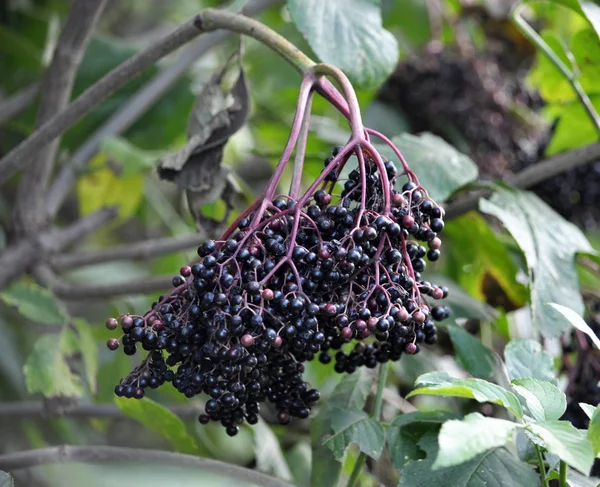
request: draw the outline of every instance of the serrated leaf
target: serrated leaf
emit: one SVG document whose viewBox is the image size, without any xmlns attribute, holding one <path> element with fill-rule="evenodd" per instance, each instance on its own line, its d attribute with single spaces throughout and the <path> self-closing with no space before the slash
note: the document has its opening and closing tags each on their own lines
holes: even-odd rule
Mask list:
<svg viewBox="0 0 600 487">
<path fill-rule="evenodd" d="M 550 420 L 558 420 L 564 413 L 567 406 L 566 395 L 556 387 L 553 383 L 532 378 L 522 378 L 511 381 L 511 385 L 517 394 L 524 398 L 528 409 L 534 419 L 539 422 Z"/>
<path fill-rule="evenodd" d="M 27 388 L 30 393 L 40 393 L 47 397 L 55 397 L 59 396 L 70 397 L 81 397 L 83 393 L 80 378 L 71 371 L 68 361 L 69 350 L 72 346 L 68 343 L 70 330 L 65 329 L 59 334 L 49 334 L 43 335 L 35 342 L 33 350 L 27 358 L 23 368 Z"/>
<path fill-rule="evenodd" d="M 381 455 L 385 441 L 385 435 L 382 425 L 377 421 L 373 419 L 364 411 L 355 409 L 341 409 L 335 408 L 331 424 L 332 424 L 333 434 L 325 440 L 324 444 L 333 451 L 334 455 L 338 459 L 342 458 L 347 447 L 352 443 L 356 444 L 362 452 L 377 460 Z"/>
<path fill-rule="evenodd" d="M 481 379 L 488 380 L 492 378 L 493 373 L 496 360 L 492 351 L 488 348 L 477 338 L 457 326 L 449 326 L 447 329 L 453 344 L 456 354 L 457 361 L 460 366 L 472 375 Z"/>
<path fill-rule="evenodd" d="M 582 317 L 569 307 L 560 305 L 555 303 L 548 303 L 547 305 L 555 310 L 568 320 L 569 323 L 574 327 L 589 336 L 596 348 L 600 349 L 600 340 L 594 331 L 590 327 Z"/>
<path fill-rule="evenodd" d="M 0 299 L 8 305 L 16 307 L 17 311 L 24 317 L 34 322 L 47 325 L 63 325 L 68 322 L 69 318 L 67 313 L 62 303 L 55 298 L 51 291 L 33 283 L 28 283 L 24 281 L 19 281 L 14 284 L 0 293 Z"/>
<path fill-rule="evenodd" d="M 597 406 L 594 410 L 589 423 L 587 433 L 587 438 L 593 446 L 594 455 L 598 455 L 600 452 L 600 406 Z"/>
<path fill-rule="evenodd" d="M 322 444 L 333 431 L 331 424 L 336 410 L 342 408 L 353 408 L 359 410 L 363 408 L 372 384 L 372 379 L 363 369 L 359 369 L 355 373 L 343 376 L 331 395 L 319 410 L 317 414 L 310 423 L 311 441 L 313 452 L 311 478 L 311 487 L 329 487 L 337 484 L 341 469 L 341 464 L 336 459 L 331 450 Z"/>
<path fill-rule="evenodd" d="M 407 463 L 402 471 L 399 487 L 438 487 L 442 486 L 455 487 L 530 487 L 539 484 L 539 476 L 526 464 L 520 461 L 512 454 L 503 448 L 497 448 L 479 455 L 468 461 L 456 466 L 433 470 L 432 465 L 438 453 L 438 442 L 436 433 L 431 433 L 423 436 L 418 445 L 428 453 L 426 459 Z"/>
<path fill-rule="evenodd" d="M 422 394 L 459 397 L 469 398 L 474 399 L 481 403 L 486 402 L 490 402 L 504 406 L 519 418 L 523 418 L 523 412 L 518 399 L 513 393 L 495 384 L 479 379 L 457 379 L 450 376 L 444 372 L 433 372 L 422 375 L 418 378 L 415 385 L 416 389 L 411 392 L 407 397 Z"/>
<path fill-rule="evenodd" d="M 466 155 L 460 152 L 441 138 L 430 133 L 424 133 L 419 135 L 403 134 L 393 138 L 393 142 L 410 164 L 411 168 L 416 174 L 422 186 L 426 188 L 429 195 L 439 203 L 445 201 L 453 192 L 476 179 L 478 175 L 477 165 Z M 393 152 L 385 145 L 377 144 L 378 150 L 392 161 L 398 161 Z"/>
<path fill-rule="evenodd" d="M 253 426 L 256 461 L 256 468 L 261 472 L 278 477 L 285 480 L 292 480 L 292 475 L 290 469 L 283 455 L 279 441 L 269 426 L 261 419 L 257 424 Z"/>
<path fill-rule="evenodd" d="M 593 252 L 590 244 L 579 229 L 565 220 L 533 193 L 506 189 L 499 186 L 489 200 L 481 199 L 480 204 L 481 211 L 494 216 L 500 220 L 516 241 L 524 254 L 527 262 L 530 282 L 530 297 L 532 318 L 535 327 L 546 337 L 555 337 L 563 333 L 568 327 L 554 317 L 545 303 L 552 302 L 571 306 L 578 314 L 583 314 L 583 302 L 578 289 L 578 280 L 574 260 L 576 252 Z"/>
<path fill-rule="evenodd" d="M 180 418 L 160 404 L 147 398 L 143 398 L 139 400 L 120 397 L 115 397 L 115 402 L 121 411 L 127 416 L 137 421 L 149 429 L 162 436 L 169 441 L 174 448 L 179 452 L 195 455 L 201 455 L 202 453 L 195 441 L 187 432 L 184 424 Z"/>
<path fill-rule="evenodd" d="M 395 467 L 400 470 L 405 464 L 411 460 L 416 460 L 425 458 L 425 453 L 418 444 L 420 440 L 425 434 L 432 433 L 437 433 L 442 423 L 455 416 L 449 413 L 440 411 L 429 411 L 423 412 L 417 411 L 398 416 L 390 425 L 387 429 L 387 441 L 389 452 Z"/>
<path fill-rule="evenodd" d="M 530 339 L 513 339 L 507 345 L 504 351 L 505 363 L 508 374 L 511 380 L 529 377 L 536 379 L 548 381 L 556 385 L 557 381 L 553 366 L 552 356 L 541 347 L 540 343 Z"/>
<path fill-rule="evenodd" d="M 14 481 L 11 475 L 3 471 L 0 471 L 0 487 L 13 487 L 15 486 Z"/>
<path fill-rule="evenodd" d="M 368 0 L 287 0 L 287 5 L 292 18 L 297 27 L 307 40 L 313 50 L 323 63 L 335 65 L 344 71 L 354 83 L 368 87 L 376 87 L 384 81 L 395 68 L 399 55 L 398 45 L 394 36 L 382 27 L 381 9 L 378 1 Z"/>
<path fill-rule="evenodd" d="M 434 470 L 444 467 L 449 467 L 461 464 L 491 449 L 503 446 L 509 441 L 518 425 L 510 421 L 484 416 L 478 413 L 472 413 L 465 416 L 463 420 L 452 420 L 445 422 L 442 426 L 438 437 L 439 451 L 436 459 L 432 467 Z"/>
<path fill-rule="evenodd" d="M 570 422 L 564 421 L 547 421 L 527 425 L 526 430 L 533 434 L 529 436 L 533 441 L 542 446 L 549 452 L 556 455 L 562 460 L 573 467 L 588 475 L 594 460 L 594 453 L 592 445 Z"/>
<path fill-rule="evenodd" d="M 596 407 L 590 404 L 583 403 L 579 403 L 579 405 L 582 409 L 588 418 L 591 419 L 593 415 L 596 408 Z"/>
<path fill-rule="evenodd" d="M 77 330 L 78 340 L 78 348 L 81 353 L 82 360 L 85 372 L 86 381 L 91 393 L 95 395 L 97 391 L 98 361 L 98 352 L 95 340 L 89 323 L 82 319 L 74 319 L 73 323 Z"/>
</svg>

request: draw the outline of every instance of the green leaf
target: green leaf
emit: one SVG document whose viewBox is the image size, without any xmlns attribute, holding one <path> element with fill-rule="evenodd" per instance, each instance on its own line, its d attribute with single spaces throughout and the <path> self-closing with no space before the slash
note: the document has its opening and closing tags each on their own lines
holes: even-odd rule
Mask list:
<svg viewBox="0 0 600 487">
<path fill-rule="evenodd" d="M 523 418 L 523 412 L 518 398 L 511 392 L 495 384 L 479 379 L 456 379 L 443 372 L 432 372 L 423 375 L 418 378 L 415 386 L 418 388 L 414 390 L 406 397 L 423 394 L 446 396 L 461 397 L 474 399 L 481 403 L 486 402 L 490 402 L 504 406 L 519 418 Z"/>
<path fill-rule="evenodd" d="M 582 409 L 588 418 L 591 420 L 595 410 L 595 406 L 585 403 L 579 403 L 579 405 Z"/>
<path fill-rule="evenodd" d="M 285 452 L 285 458 L 293 475 L 294 485 L 301 487 L 311 487 L 310 483 L 311 461 L 312 452 L 310 444 L 304 441 L 300 441 L 295 443 L 292 447 Z"/>
<path fill-rule="evenodd" d="M 567 151 L 596 142 L 598 138 L 598 134 L 597 129 L 579 100 L 574 101 L 549 105 L 543 110 L 546 117 L 552 120 L 559 120 L 551 140 L 545 152 L 545 156 L 550 156 L 558 153 Z M 600 94 L 591 94 L 589 98 L 596 111 L 600 112 Z"/>
<path fill-rule="evenodd" d="M 527 288 L 517 281 L 518 268 L 505 245 L 492 230 L 483 217 L 476 212 L 472 211 L 456 219 L 449 221 L 444 230 L 445 241 L 444 245 L 448 245 L 449 255 L 445 262 L 449 269 L 449 274 L 472 296 L 476 299 L 483 302 L 487 302 L 486 287 L 490 282 L 499 286 L 514 307 L 521 307 L 527 302 L 528 296 Z M 464 252 L 464 248 L 468 248 L 470 252 Z"/>
<path fill-rule="evenodd" d="M 545 351 L 539 343 L 530 339 L 514 339 L 509 342 L 505 348 L 504 353 L 506 369 L 511 380 L 529 377 L 536 379 L 548 381 L 556 385 L 557 381 L 554 370 L 552 357 L 549 353 Z"/>
<path fill-rule="evenodd" d="M 194 439 L 188 435 L 183 421 L 176 415 L 160 404 L 147 398 L 143 398 L 139 400 L 120 397 L 115 397 L 115 402 L 121 411 L 127 416 L 137 421 L 149 429 L 162 436 L 169 441 L 178 452 L 196 455 L 202 454 Z"/>
<path fill-rule="evenodd" d="M 582 332 L 589 336 L 596 348 L 600 349 L 600 340 L 594 331 L 590 327 L 583 318 L 574 311 L 571 308 L 554 303 L 548 303 L 548 305 L 558 312 L 569 321 L 569 323 Z"/>
<path fill-rule="evenodd" d="M 322 62 L 335 65 L 344 71 L 356 84 L 372 87 L 379 85 L 388 77 L 395 68 L 399 55 L 397 42 L 393 35 L 383 28 L 379 2 L 372 0 L 330 0 L 325 2 L 320 0 L 287 0 L 287 5 L 294 22 Z"/>
<path fill-rule="evenodd" d="M 125 138 L 115 136 L 104 140 L 100 146 L 101 151 L 111 159 L 121 164 L 121 176 L 126 178 L 141 173 L 147 173 L 154 170 L 155 162 L 160 155 L 156 152 L 152 151 L 146 151 L 132 144 Z"/>
<path fill-rule="evenodd" d="M 524 398 L 530 413 L 535 420 L 539 422 L 549 420 L 558 420 L 565 412 L 567 405 L 566 396 L 557 386 L 550 382 L 531 378 L 522 378 L 511 381 L 511 385 L 517 394 Z"/>
<path fill-rule="evenodd" d="M 544 447 L 548 452 L 556 455 L 562 460 L 573 467 L 588 475 L 594 460 L 594 454 L 592 445 L 569 421 L 547 421 L 527 425 L 526 430 L 533 434 L 529 436 L 535 443 Z"/>
<path fill-rule="evenodd" d="M 283 454 L 279 442 L 277 438 L 269 426 L 261 419 L 257 424 L 253 426 L 256 461 L 256 468 L 261 472 L 278 477 L 285 480 L 292 480 L 292 475 Z"/>
<path fill-rule="evenodd" d="M 331 424 L 334 434 L 325 440 L 324 444 L 333 451 L 336 458 L 341 459 L 346 449 L 351 443 L 355 443 L 362 452 L 377 460 L 381 455 L 385 441 L 385 436 L 383 427 L 379 422 L 369 417 L 367 413 L 361 410 L 353 409 L 335 409 Z"/>
<path fill-rule="evenodd" d="M 15 486 L 14 481 L 10 474 L 7 473 L 3 471 L 0 471 L 0 487 L 13 487 Z"/>
<path fill-rule="evenodd" d="M 389 452 L 395 467 L 400 470 L 408 461 L 421 459 L 425 458 L 425 453 L 418 444 L 419 441 L 425 434 L 438 431 L 442 423 L 454 415 L 440 411 L 427 411 L 423 412 L 417 411 L 398 416 L 390 425 L 387 429 L 387 440 Z"/>
<path fill-rule="evenodd" d="M 565 220 L 533 193 L 513 190 L 497 187 L 497 190 L 489 200 L 481 199 L 480 204 L 481 210 L 498 218 L 517 242 L 525 256 L 529 270 L 531 311 L 534 325 L 545 337 L 555 337 L 563 333 L 568 327 L 559 320 L 556 320 L 549 307 L 545 306 L 546 301 L 570 306 L 579 314 L 583 314 L 583 302 L 578 289 L 578 283 L 574 260 L 575 254 L 580 251 L 593 252 L 590 244 L 579 229 Z"/>
<path fill-rule="evenodd" d="M 600 36 L 600 6 L 592 0 L 552 0 L 553 2 L 558 3 L 572 9 L 586 18 L 597 34 Z"/>
<path fill-rule="evenodd" d="M 497 448 L 481 454 L 468 461 L 456 466 L 432 470 L 434 460 L 438 454 L 438 442 L 436 433 L 429 433 L 420 440 L 419 446 L 427 452 L 427 459 L 407 463 L 402 471 L 399 487 L 490 487 L 531 487 L 539 484 L 539 476 L 526 464 L 520 461 L 512 454 L 503 448 Z"/>
<path fill-rule="evenodd" d="M 457 326 L 449 326 L 447 329 L 453 344 L 456 354 L 457 361 L 460 366 L 472 375 L 481 379 L 488 380 L 492 378 L 494 368 L 496 360 L 493 352 L 488 348 L 477 338 Z"/>
<path fill-rule="evenodd" d="M 84 366 L 86 381 L 91 393 L 94 395 L 97 393 L 98 359 L 98 352 L 95 340 L 89 323 L 82 319 L 74 319 L 73 323 L 77 330 L 78 338 L 78 348 L 81 353 L 82 361 Z"/>
<path fill-rule="evenodd" d="M 23 369 L 27 388 L 30 393 L 41 393 L 46 397 L 55 397 L 59 396 L 72 397 L 81 397 L 83 393 L 80 378 L 72 372 L 67 361 L 71 346 L 70 341 L 73 333 L 66 328 L 59 334 L 44 334 L 35 342 L 33 350 L 27 358 Z"/>
<path fill-rule="evenodd" d="M 484 416 L 478 413 L 470 413 L 462 420 L 452 420 L 445 422 L 442 426 L 438 437 L 439 451 L 432 468 L 437 469 L 461 464 L 493 448 L 504 446 L 511 438 L 518 425 L 510 421 Z"/>
<path fill-rule="evenodd" d="M 429 133 L 424 133 L 420 135 L 403 134 L 393 138 L 393 142 L 407 160 L 423 187 L 427 188 L 428 194 L 436 201 L 440 203 L 444 201 L 458 189 L 475 180 L 478 174 L 477 166 L 469 157 L 460 152 L 441 138 Z M 391 160 L 397 160 L 393 152 L 382 144 L 378 144 L 377 149 Z"/>
<path fill-rule="evenodd" d="M 372 385 L 372 379 L 363 369 L 359 369 L 355 373 L 343 376 L 331 395 L 310 423 L 311 441 L 313 451 L 312 462 L 311 487 L 329 487 L 337 484 L 341 469 L 341 464 L 336 459 L 332 452 L 323 442 L 333 433 L 332 422 L 336 412 L 340 409 L 349 408 L 359 410 L 363 408 Z"/>
<path fill-rule="evenodd" d="M 594 455 L 598 455 L 600 452 L 600 406 L 597 406 L 593 412 L 592 416 L 591 416 L 587 432 L 587 438 L 593 446 Z"/>
<path fill-rule="evenodd" d="M 14 284 L 0 293 L 0 299 L 8 305 L 16 307 L 18 312 L 26 318 L 34 322 L 47 325 L 63 325 L 69 321 L 68 315 L 63 305 L 54 296 L 50 291 L 36 284 L 23 281 L 19 281 Z"/>
</svg>

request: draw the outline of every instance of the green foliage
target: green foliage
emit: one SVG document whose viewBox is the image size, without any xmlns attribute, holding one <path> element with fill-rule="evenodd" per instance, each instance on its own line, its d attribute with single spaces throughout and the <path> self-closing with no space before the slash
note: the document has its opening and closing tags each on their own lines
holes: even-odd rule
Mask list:
<svg viewBox="0 0 600 487">
<path fill-rule="evenodd" d="M 264 421 L 260 420 L 253 428 L 255 447 L 256 463 L 257 469 L 264 473 L 276 476 L 285 480 L 292 480 L 292 474 L 284 456 L 277 438 L 271 429 Z"/>
<path fill-rule="evenodd" d="M 592 444 L 594 455 L 598 455 L 600 452 L 600 406 L 597 406 L 593 411 L 593 413 L 590 418 L 590 422 L 588 427 L 587 436 L 588 441 Z"/>
<path fill-rule="evenodd" d="M 12 477 L 8 473 L 1 471 L 0 472 L 0 487 L 14 487 L 14 481 Z"/>
<path fill-rule="evenodd" d="M 186 453 L 196 455 L 202 455 L 204 452 L 187 432 L 184 424 L 179 417 L 160 404 L 148 398 L 143 398 L 139 400 L 120 397 L 115 397 L 115 402 L 121 411 L 127 416 L 137 421 L 146 427 L 167 439 L 176 450 L 182 453 Z"/>
<path fill-rule="evenodd" d="M 600 340 L 598 337 L 586 322 L 576 313 L 571 309 L 565 306 L 559 305 L 554 303 L 550 303 L 547 305 L 556 311 L 565 318 L 566 318 L 571 325 L 575 328 L 581 331 L 589 336 L 596 348 L 600 349 Z"/>
<path fill-rule="evenodd" d="M 489 380 L 493 375 L 496 359 L 492 351 L 488 348 L 477 338 L 457 326 L 449 326 L 448 332 L 452 341 L 456 355 L 457 363 L 468 372 L 474 376 L 482 379 Z"/>
<path fill-rule="evenodd" d="M 593 0 L 550 0 L 556 3 L 563 5 L 573 10 L 583 16 L 592 26 L 595 30 L 596 34 L 600 36 L 600 5 Z"/>
<path fill-rule="evenodd" d="M 346 407 L 345 409 L 337 408 L 333 409 L 332 414 L 331 427 L 334 433 L 325 439 L 324 444 L 333 451 L 334 455 L 338 459 L 342 458 L 346 449 L 351 443 L 357 444 L 360 450 L 375 459 L 379 458 L 382 452 L 385 440 L 385 436 L 383 428 L 379 422 L 374 420 L 364 411 L 357 409 L 350 409 Z"/>
<path fill-rule="evenodd" d="M 566 395 L 550 382 L 531 378 L 514 379 L 511 383 L 512 388 L 524 399 L 530 414 L 535 421 L 557 420 L 564 414 L 567 404 Z"/>
<path fill-rule="evenodd" d="M 394 69 L 399 55 L 397 42 L 393 35 L 382 27 L 381 11 L 378 3 L 371 0 L 335 0 L 324 2 L 317 0 L 287 0 L 288 9 L 298 28 L 307 39 L 312 49 L 323 62 L 339 66 L 356 84 L 373 87 L 381 84 Z"/>
<path fill-rule="evenodd" d="M 92 394 L 96 394 L 98 387 L 97 381 L 98 371 L 98 355 L 97 346 L 89 323 L 82 319 L 74 319 L 73 324 L 77 331 L 78 344 L 77 347 L 80 353 L 85 373 L 85 377 L 88 388 Z"/>
<path fill-rule="evenodd" d="M 552 358 L 550 354 L 544 350 L 538 342 L 528 339 L 516 339 L 510 341 L 505 348 L 504 353 L 506 367 L 509 378 L 512 380 L 530 377 L 531 378 L 550 382 L 556 385 L 557 381 L 554 372 Z"/>
<path fill-rule="evenodd" d="M 23 281 L 18 281 L 0 293 L 0 299 L 9 306 L 14 306 L 21 315 L 31 321 L 46 325 L 64 325 L 69 319 L 64 306 L 57 300 L 51 291 L 36 284 Z"/>
<path fill-rule="evenodd" d="M 498 188 L 491 198 L 480 202 L 480 210 L 498 218 L 517 242 L 527 261 L 529 277 L 530 302 L 533 325 L 546 337 L 556 337 L 568 329 L 564 322 L 557 320 L 545 303 L 552 302 L 568 306 L 579 314 L 583 314 L 583 302 L 578 289 L 577 275 L 573 261 L 577 252 L 593 252 L 589 243 L 581 231 L 576 227 L 562 218 L 533 193 Z"/>
</svg>

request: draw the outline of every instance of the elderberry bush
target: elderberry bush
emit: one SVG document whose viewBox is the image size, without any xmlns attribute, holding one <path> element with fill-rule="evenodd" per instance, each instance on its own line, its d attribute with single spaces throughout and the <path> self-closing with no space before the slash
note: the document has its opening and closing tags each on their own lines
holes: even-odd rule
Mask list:
<svg viewBox="0 0 600 487">
<path fill-rule="evenodd" d="M 108 348 L 134 355 L 138 346 L 150 353 L 114 390 L 119 397 L 142 398 L 145 390 L 169 382 L 188 399 L 201 393 L 209 396 L 199 422 L 219 421 L 233 437 L 244 420 L 253 425 L 258 420 L 259 404 L 268 400 L 277 409 L 279 422 L 286 425 L 292 417 L 307 418 L 320 393 L 303 380 L 304 363 L 317 357 L 324 365 L 334 360 L 337 373 L 351 373 L 361 366 L 369 367 L 418 352 L 420 345 L 436 343 L 435 321 L 449 316 L 448 307 L 427 304 L 445 297 L 448 291 L 420 278 L 427 262 L 439 259 L 441 242 L 437 234 L 444 229 L 443 211 L 409 173 L 398 174 L 395 164 L 349 146 L 334 149 L 321 174 L 303 196 L 282 195 L 257 201 L 216 241 L 208 240 L 198 248 L 199 262 L 183 267 L 173 281 L 174 289 L 156 302 L 145 316 L 124 316 L 107 320 L 108 329 L 122 328 L 122 338 L 108 340 Z M 358 163 L 345 180 L 339 178 L 348 161 Z"/>
</svg>

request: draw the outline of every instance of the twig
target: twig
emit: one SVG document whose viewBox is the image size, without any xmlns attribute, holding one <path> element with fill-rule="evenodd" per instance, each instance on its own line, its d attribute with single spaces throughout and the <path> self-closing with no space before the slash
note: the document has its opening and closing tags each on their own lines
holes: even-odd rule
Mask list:
<svg viewBox="0 0 600 487">
<path fill-rule="evenodd" d="M 578 76 L 575 70 L 571 70 L 564 64 L 560 58 L 544 40 L 525 20 L 520 14 L 520 12 L 524 5 L 522 0 L 515 4 L 511 12 L 511 19 L 519 31 L 535 46 L 539 49 L 562 74 L 572 87 L 586 111 L 600 136 L 600 118 L 587 94 L 579 82 Z"/>
<path fill-rule="evenodd" d="M 44 76 L 41 88 L 41 98 L 36 121 L 36 128 L 40 127 L 57 113 L 64 109 L 71 97 L 74 80 L 90 37 L 105 5 L 107 0 L 76 0 L 73 5 L 57 42 L 52 60 Z M 26 169 L 20 181 L 16 197 L 14 225 L 19 234 L 31 234 L 45 222 L 45 195 L 61 140 L 57 138 L 42 146 L 30 156 L 32 162 Z"/>
<path fill-rule="evenodd" d="M 141 260 L 198 246 L 202 240 L 204 236 L 199 233 L 174 237 L 156 238 L 130 244 L 115 246 L 110 248 L 91 251 L 86 251 L 71 253 L 67 253 L 55 256 L 50 259 L 50 265 L 56 269 L 65 270 L 77 267 L 113 261 L 128 260 Z"/>
<path fill-rule="evenodd" d="M 597 161 L 600 157 L 600 141 L 574 150 L 553 156 L 541 162 L 534 164 L 510 177 L 507 182 L 518 188 L 526 189 L 572 169 Z M 478 190 L 459 196 L 446 207 L 446 216 L 448 219 L 455 218 L 471 210 L 477 209 L 479 199 L 488 196 L 492 192 L 488 190 Z"/>
<path fill-rule="evenodd" d="M 169 290 L 172 286 L 173 275 L 145 277 L 120 283 L 100 284 L 93 285 L 75 284 L 70 284 L 54 274 L 47 266 L 42 266 L 35 270 L 35 277 L 44 285 L 50 289 L 59 297 L 66 300 L 91 299 L 105 299 L 118 296 L 127 295 L 145 294 L 152 292 L 160 292 Z"/>
<path fill-rule="evenodd" d="M 2 125 L 16 116 L 28 107 L 36 98 L 40 90 L 40 83 L 35 83 L 19 91 L 0 103 L 0 125 Z"/>
<path fill-rule="evenodd" d="M 213 47 L 233 34 L 228 31 L 221 30 L 209 34 L 184 51 L 176 63 L 159 73 L 136 94 L 132 97 L 102 126 L 93 133 L 80 148 L 76 150 L 60 171 L 48 193 L 46 200 L 46 212 L 51 217 L 55 216 L 65 200 L 77 178 L 77 174 L 92 158 L 97 152 L 101 144 L 106 138 L 123 133 L 151 107 L 186 71 L 195 61 Z M 241 9 L 241 13 L 251 17 L 276 4 L 281 3 L 281 0 L 257 0 L 250 2 Z"/>
<path fill-rule="evenodd" d="M 0 182 L 6 180 L 16 171 L 31 162 L 31 156 L 41 147 L 61 134 L 73 125 L 83 116 L 117 89 L 165 56 L 177 49 L 202 33 L 225 28 L 229 30 L 255 38 L 280 54 L 300 71 L 308 71 L 315 63 L 284 38 L 262 24 L 247 17 L 218 10 L 206 9 L 159 41 L 120 65 L 87 90 L 63 110 L 49 120 L 8 154 L 0 160 Z"/>
<path fill-rule="evenodd" d="M 256 471 L 210 459 L 200 458 L 194 456 L 166 451 L 107 446 L 77 446 L 64 445 L 60 446 L 19 452 L 0 455 L 0 470 L 11 472 L 16 470 L 54 463 L 79 462 L 92 463 L 121 462 L 167 465 L 176 466 L 184 468 L 193 468 L 227 477 L 231 483 L 235 479 L 245 485 L 249 483 L 266 487 L 292 487 L 288 483 L 276 478 L 268 476 Z"/>
<path fill-rule="evenodd" d="M 59 252 L 116 217 L 117 213 L 113 208 L 103 209 L 77 221 L 66 228 L 58 229 L 54 228 L 22 240 L 16 244 L 7 248 L 0 257 L 0 290 L 14 279 L 27 272 L 31 267 L 51 254 Z"/>
</svg>

